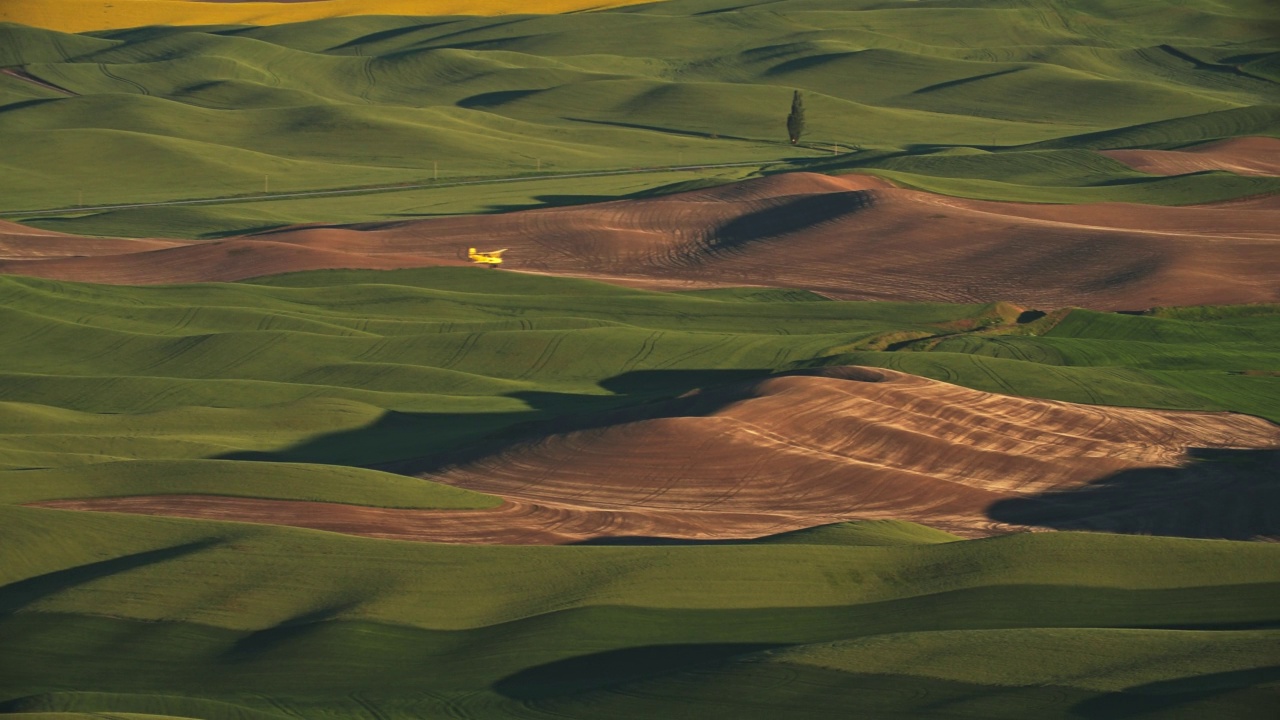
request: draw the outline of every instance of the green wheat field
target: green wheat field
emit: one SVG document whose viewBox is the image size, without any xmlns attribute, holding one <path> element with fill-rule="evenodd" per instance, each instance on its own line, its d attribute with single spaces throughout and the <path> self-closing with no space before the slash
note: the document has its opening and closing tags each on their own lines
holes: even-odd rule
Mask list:
<svg viewBox="0 0 1280 720">
<path fill-rule="evenodd" d="M 1280 544 L 1082 532 L 1033 532 L 970 540 L 904 521 L 847 522 L 752 540 L 623 545 L 481 546 L 379 540 L 289 527 L 27 507 L 41 500 L 163 494 L 214 495 L 421 509 L 495 509 L 503 499 L 372 468 L 485 445 L 535 423 L 663 400 L 720 383 L 830 365 L 880 366 L 991 392 L 1088 404 L 1244 413 L 1280 423 L 1280 305 L 1159 308 L 1128 314 L 1051 307 L 1039 318 L 1001 301 L 974 305 L 835 301 L 803 291 L 757 287 L 658 293 L 577 279 L 468 268 L 310 271 L 228 283 L 133 287 L 0 276 L 0 714 L 23 720 L 408 720 L 420 718 L 939 718 L 1264 719 L 1280 708 Z M 779 172 L 869 173 L 946 196 L 1026 202 L 1196 204 L 1278 193 L 1280 179 L 1212 171 L 1169 177 L 1147 175 L 1093 151 L 1120 148 L 1176 149 L 1238 136 L 1280 137 L 1280 20 L 1267 0 L 672 0 L 607 11 L 542 16 L 342 18 L 268 27 L 149 27 L 78 34 L 0 23 L 0 66 L 41 80 L 0 73 L 0 219 L 86 236 L 212 238 L 298 223 L 355 223 L 644 197 Z M 782 125 L 794 88 L 804 91 L 810 127 L 797 147 Z M 1259 510 L 1280 517 L 1280 469 L 1273 451 L 1260 451 L 1261 472 L 1277 471 Z M 352 190 L 339 196 L 267 199 L 263 193 Z M 651 172 L 582 179 L 572 173 L 653 168 Z M 203 199 L 211 204 L 102 207 Z"/>
</svg>

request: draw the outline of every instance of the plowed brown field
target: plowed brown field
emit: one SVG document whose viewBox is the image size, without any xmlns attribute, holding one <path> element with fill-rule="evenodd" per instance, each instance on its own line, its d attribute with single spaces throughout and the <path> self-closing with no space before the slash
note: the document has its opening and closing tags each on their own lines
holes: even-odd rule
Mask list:
<svg viewBox="0 0 1280 720">
<path fill-rule="evenodd" d="M 126 256 L 130 254 L 187 245 L 180 241 L 84 237 L 68 235 L 25 226 L 0 220 L 0 259 L 26 260 L 108 256 Z"/>
<path fill-rule="evenodd" d="M 389 469 L 504 497 L 509 502 L 494 511 L 445 512 L 364 508 L 332 504 L 184 496 L 60 500 L 40 504 L 53 507 L 275 523 L 381 537 L 450 542 L 559 543 L 610 537 L 745 538 L 851 519 L 905 519 L 971 537 L 1042 526 L 1214 537 L 1257 537 L 1276 532 L 1278 519 L 1254 508 L 1271 470 L 1234 462 L 1200 462 L 1187 455 L 1188 448 L 1280 448 L 1280 427 L 1250 416 L 1091 406 L 990 394 L 888 370 L 844 368 L 721 386 L 662 403 L 580 421 L 576 428 L 549 425 L 532 430 L 525 439 L 449 458 L 403 463 Z"/>
<path fill-rule="evenodd" d="M 1176 175 L 1215 170 L 1224 170 L 1238 174 L 1275 176 L 1280 175 L 1280 139 L 1265 137 L 1243 137 L 1214 142 L 1178 151 L 1150 150 L 1108 150 L 1101 153 L 1142 172 L 1155 175 Z"/>
<path fill-rule="evenodd" d="M 649 287 L 759 285 L 809 289 L 839 298 L 969 302 L 1005 300 L 1033 307 L 1083 306 L 1099 309 L 1140 309 L 1155 306 L 1280 301 L 1280 198 L 1270 197 L 1203 206 L 1165 207 L 1123 204 L 1039 205 L 966 200 L 895 188 L 878 178 L 795 173 L 670 196 L 508 213 L 338 227 L 303 226 L 227 240 L 153 249 L 142 243 L 120 245 L 120 254 L 78 252 L 76 239 L 13 235 L 0 228 L 0 272 L 83 281 L 138 284 L 241 279 L 294 270 L 346 267 L 375 269 L 464 263 L 466 247 L 508 247 L 506 269 L 580 276 Z M 102 240 L 85 239 L 96 248 Z"/>
</svg>

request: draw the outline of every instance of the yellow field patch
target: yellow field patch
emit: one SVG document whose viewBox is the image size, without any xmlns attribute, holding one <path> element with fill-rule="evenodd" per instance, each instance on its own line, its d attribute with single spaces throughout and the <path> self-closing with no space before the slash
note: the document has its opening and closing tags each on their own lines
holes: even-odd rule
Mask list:
<svg viewBox="0 0 1280 720">
<path fill-rule="evenodd" d="M 83 32 L 154 25 L 209 25 L 228 24 L 271 25 L 328 18 L 361 15 L 497 15 L 519 13 L 549 14 L 601 9 L 638 4 L 645 0 L 317 0 L 310 2 L 240 2 L 222 3 L 187 0 L 4 0 L 0 5 L 0 20 L 67 32 Z"/>
</svg>

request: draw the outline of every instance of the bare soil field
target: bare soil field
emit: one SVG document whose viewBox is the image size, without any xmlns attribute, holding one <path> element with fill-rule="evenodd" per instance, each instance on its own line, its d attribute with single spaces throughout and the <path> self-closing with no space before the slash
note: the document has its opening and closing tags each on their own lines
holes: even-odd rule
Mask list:
<svg viewBox="0 0 1280 720">
<path fill-rule="evenodd" d="M 793 173 L 667 196 L 489 215 L 447 217 L 343 227 L 300 226 L 213 242 L 166 243 L 161 249 L 138 241 L 121 242 L 119 254 L 79 251 L 79 241 L 101 249 L 103 240 L 16 234 L 12 226 L 0 227 L 0 272 L 81 281 L 132 284 L 227 281 L 290 271 L 329 268 L 379 269 L 465 263 L 466 248 L 509 248 L 504 269 L 577 276 L 658 289 L 754 285 L 808 289 L 841 299 L 965 302 L 1004 300 L 1033 307 L 1080 306 L 1103 310 L 1280 301 L 1280 198 L 1272 196 L 1202 206 L 1166 207 L 1127 204 L 1047 205 L 967 200 L 894 187 L 878 177 Z"/>
<path fill-rule="evenodd" d="M 99 238 L 67 235 L 0 220 L 0 256 L 8 259 L 31 260 L 37 259 L 112 256 L 125 256 L 134 253 L 184 246 L 185 242 L 149 239 Z"/>
<path fill-rule="evenodd" d="M 1280 176 L 1280 139 L 1265 137 L 1240 137 L 1206 144 L 1183 150 L 1172 151 L 1160 150 L 1108 150 L 1100 152 L 1143 173 L 1168 176 L 1215 170 L 1222 170 L 1244 175 Z"/>
<path fill-rule="evenodd" d="M 96 238 L 42 238 L 32 243 L 23 243 L 12 236 L 0 234 L 0 247 L 12 254 L 27 253 L 27 259 L 40 248 L 52 253 L 60 246 L 75 255 L 0 262 L 0 272 L 101 283 L 134 285 L 229 281 L 299 271 L 344 268 L 383 270 L 410 267 L 470 264 L 464 260 L 432 257 L 412 252 L 364 252 L 303 244 L 275 242 L 268 239 L 232 239 L 218 242 L 193 244 L 156 240 L 103 240 Z M 122 247 L 123 252 L 92 252 L 96 248 Z M 29 267 L 37 272 L 24 272 Z"/>
<path fill-rule="evenodd" d="M 332 504 L 201 496 L 133 497 L 46 501 L 40 506 L 283 524 L 371 536 L 441 542 L 508 543 L 564 543 L 616 538 L 734 539 L 754 537 L 846 520 L 905 519 L 971 538 L 1044 527 L 1206 537 L 1262 538 L 1280 536 L 1280 518 L 1257 509 L 1276 506 L 1263 501 L 1280 439 L 1280 427 L 1251 416 L 1092 406 L 991 394 L 889 370 L 838 368 L 721 386 L 662 403 L 530 430 L 525 435 L 484 449 L 383 468 L 505 497 L 505 505 L 489 511 L 392 510 Z"/>
</svg>

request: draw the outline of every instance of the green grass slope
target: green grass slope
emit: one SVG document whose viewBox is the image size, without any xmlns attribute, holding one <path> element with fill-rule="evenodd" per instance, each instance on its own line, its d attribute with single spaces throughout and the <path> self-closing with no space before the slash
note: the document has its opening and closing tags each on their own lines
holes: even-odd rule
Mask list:
<svg viewBox="0 0 1280 720">
<path fill-rule="evenodd" d="M 1081 174 L 1077 155 L 1064 164 L 1043 163 L 1045 150 L 1185 145 L 1237 135 L 1276 135 L 1280 92 L 1272 75 L 1280 49 L 1266 29 L 1270 10 L 1258 2 L 1037 2 L 979 6 L 963 2 L 795 0 L 746 4 L 669 1 L 602 12 L 541 16 L 404 18 L 354 17 L 268 27 L 159 27 L 76 35 L 5 24 L 1 63 L 73 93 L 72 97 L 8 75 L 0 76 L 0 193 L 9 212 L 92 205 L 254 195 L 258 193 L 419 182 L 605 169 L 741 162 L 757 173 L 796 168 L 877 168 L 910 185 L 957 195 L 1050 202 L 1125 201 L 1191 203 L 1278 190 L 1271 179 L 1212 174 L 1173 185 L 1100 161 Z M 502 190 L 511 199 L 485 203 L 489 190 L 418 190 L 369 197 L 363 205 L 340 208 L 305 200 L 136 210 L 123 217 L 99 211 L 57 225 L 54 216 L 22 216 L 37 224 L 99 233 L 207 235 L 288 222 L 359 220 L 615 197 L 673 182 L 655 175 L 636 188 L 581 180 L 550 190 L 537 183 Z M 806 91 L 807 141 L 798 149 L 786 143 L 783 120 L 793 88 Z M 995 151 L 996 161 L 977 165 L 937 154 L 948 147 Z"/>
<path fill-rule="evenodd" d="M 1018 324 L 1012 306 L 832 302 L 807 293 L 753 289 L 657 293 L 570 279 L 456 268 L 302 273 L 239 283 L 135 288 L 0 277 L 1 348 L 0 400 L 0 712 L 18 717 L 160 717 L 246 720 L 469 717 L 788 718 L 854 714 L 876 717 L 1266 717 L 1280 688 L 1274 666 L 1280 565 L 1274 544 L 1071 533 L 1036 533 L 967 542 L 927 527 L 892 521 L 846 523 L 742 542 L 627 545 L 606 542 L 554 547 L 449 546 L 366 539 L 290 528 L 23 507 L 22 503 L 55 498 L 182 493 L 448 509 L 493 507 L 495 498 L 354 466 L 437 453 L 519 430 L 520 424 L 671 397 L 691 388 L 805 366 L 853 361 L 896 366 L 982 388 L 1045 397 L 1151 406 L 1232 409 L 1279 419 L 1276 307 L 1172 309 L 1141 316 L 1072 311 Z"/>
<path fill-rule="evenodd" d="M 860 172 L 883 176 L 902 186 L 953 196 L 1019 202 L 1052 203 L 1120 202 L 1165 205 L 1182 205 L 1213 202 L 1280 191 L 1280 178 L 1242 176 L 1222 171 L 1208 171 L 1170 177 L 1146 175 L 1087 149 L 1070 148 L 1071 143 L 1063 143 L 1064 149 L 1041 149 L 1037 145 L 1024 150 L 991 152 L 983 150 L 950 148 L 925 152 L 867 152 L 814 164 L 816 169 L 837 173 Z"/>
<path fill-rule="evenodd" d="M 815 301 L 815 295 L 779 291 L 649 292 L 584 281 L 460 268 L 384 272 L 340 271 L 295 274 L 240 283 L 161 287 L 100 286 L 14 277 L 0 278 L 0 343 L 24 350 L 0 356 L 0 464 L 34 480 L 29 468 L 73 468 L 95 464 L 228 458 L 357 465 L 430 455 L 531 421 L 592 412 L 680 394 L 694 387 L 802 367 L 837 364 L 880 365 L 991 391 L 1090 403 L 1240 411 L 1280 421 L 1280 316 L 1273 306 L 1203 312 L 1202 318 L 1119 315 L 1076 310 L 1019 326 L 1008 305 L 954 305 Z M 373 504 L 433 506 L 387 478 L 333 478 L 313 483 L 349 498 L 343 484 L 369 482 L 386 488 Z M 172 483 L 195 491 L 222 484 L 219 466 L 204 464 Z M 298 467 L 298 478 L 279 478 L 274 497 L 304 497 L 312 469 Z M 126 484 L 143 488 L 171 470 L 147 466 Z M 234 483 L 238 493 L 251 491 L 255 482 L 249 474 Z M 53 487 L 72 480 L 56 473 L 47 477 Z"/>
<path fill-rule="evenodd" d="M 500 499 L 476 492 L 367 469 L 326 465 L 217 460 L 143 460 L 123 462 L 98 462 L 89 467 L 78 466 L 32 470 L 21 473 L 0 473 L 0 503 L 25 503 L 48 499 L 180 494 L 185 495 L 211 495 L 328 502 L 380 507 L 431 509 L 476 509 L 498 506 Z"/>
<path fill-rule="evenodd" d="M 1271 650 L 1276 640 L 1277 548 L 1273 545 L 1063 533 L 1018 535 L 983 541 L 883 544 L 751 544 L 672 547 L 457 547 L 369 540 L 292 529 L 3 507 L 0 634 L 7 652 L 0 659 L 0 708 L 8 712 L 139 713 L 208 718 L 511 717 L 807 717 L 834 711 L 886 717 L 1077 717 L 1099 707 L 1185 718 L 1196 712 L 1244 718 L 1265 717 L 1278 691 Z"/>
</svg>

